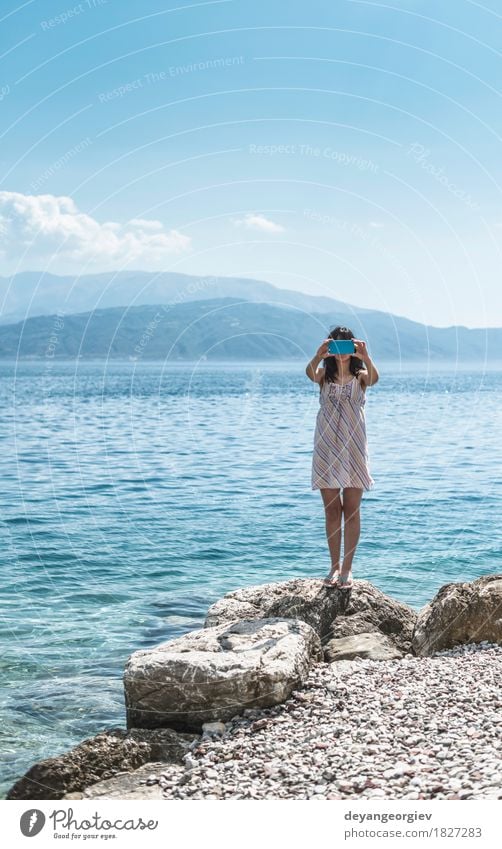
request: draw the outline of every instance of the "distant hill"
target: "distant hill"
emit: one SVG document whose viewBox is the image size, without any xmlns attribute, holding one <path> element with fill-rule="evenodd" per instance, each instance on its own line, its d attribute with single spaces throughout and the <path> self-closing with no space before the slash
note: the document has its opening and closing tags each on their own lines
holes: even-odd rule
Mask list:
<svg viewBox="0 0 502 849">
<path fill-rule="evenodd" d="M 225 297 L 179 303 L 170 307 L 162 304 L 106 308 L 61 316 L 53 315 L 37 316 L 21 322 L 0 326 L 0 358 L 114 358 L 165 359 L 169 361 L 196 360 L 309 360 L 330 329 L 337 323 L 349 325 L 356 336 L 368 342 L 370 352 L 375 359 L 408 361 L 427 359 L 477 361 L 481 364 L 488 358 L 500 360 L 502 329 L 433 328 L 388 314 L 364 310 L 355 314 L 345 307 L 327 312 L 311 312 L 302 308 Z"/>
<path fill-rule="evenodd" d="M 352 312 L 353 307 L 345 302 L 328 297 L 311 295 L 287 289 L 281 289 L 265 281 L 246 278 L 195 276 L 171 272 L 161 273 L 138 271 L 111 272 L 77 277 L 52 275 L 37 271 L 20 273 L 9 278 L 0 278 L 0 303 L 1 307 L 0 324 L 11 323 L 35 316 L 53 314 L 60 310 L 67 314 L 77 313 L 113 307 L 187 303 L 193 301 L 231 297 L 236 299 L 294 307 L 313 313 L 326 313 L 332 311 Z M 364 314 L 370 311 L 357 308 L 358 313 Z"/>
</svg>

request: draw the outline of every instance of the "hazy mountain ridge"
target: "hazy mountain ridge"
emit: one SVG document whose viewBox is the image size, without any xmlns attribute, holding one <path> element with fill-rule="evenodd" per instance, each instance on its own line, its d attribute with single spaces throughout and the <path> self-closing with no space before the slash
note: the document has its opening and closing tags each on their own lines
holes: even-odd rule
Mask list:
<svg viewBox="0 0 502 849">
<path fill-rule="evenodd" d="M 279 288 L 265 281 L 248 278 L 197 276 L 171 272 L 122 271 L 80 276 L 57 276 L 35 271 L 19 273 L 11 278 L 0 278 L 0 299 L 1 309 L 0 324 L 11 323 L 39 315 L 50 315 L 61 310 L 67 314 L 85 312 L 98 308 L 185 303 L 192 301 L 232 297 L 250 301 L 274 303 L 284 307 L 291 306 L 313 313 L 326 313 L 332 310 L 352 314 L 353 309 L 362 315 L 374 311 L 356 307 L 337 299 Z"/>
<path fill-rule="evenodd" d="M 348 324 L 357 338 L 366 339 L 373 358 L 389 360 L 423 360 L 431 357 L 447 360 L 478 360 L 481 364 L 487 358 L 500 358 L 502 329 L 435 328 L 383 313 L 368 311 L 335 311 L 310 313 L 301 308 L 289 307 L 225 297 L 189 301 L 171 306 L 163 304 L 103 308 L 67 315 L 43 315 L 0 327 L 0 358 L 66 358 L 85 357 L 185 360 L 267 360 L 295 359 L 308 361 L 330 329 L 337 323 Z"/>
</svg>

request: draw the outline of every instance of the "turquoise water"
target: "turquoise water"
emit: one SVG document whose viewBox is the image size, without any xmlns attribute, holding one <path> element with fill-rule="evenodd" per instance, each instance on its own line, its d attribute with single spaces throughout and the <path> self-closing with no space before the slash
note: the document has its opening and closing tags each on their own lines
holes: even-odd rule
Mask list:
<svg viewBox="0 0 502 849">
<path fill-rule="evenodd" d="M 184 364 L 169 366 L 153 363 L 4 363 L 0 363 L 0 454 L 2 489 L 1 604 L 2 792 L 36 760 L 60 753 L 104 727 L 125 722 L 121 675 L 128 654 L 201 626 L 208 606 L 228 590 L 241 586 L 300 577 L 322 577 L 329 567 L 321 496 L 309 486 L 318 389 L 304 374 L 305 364 Z M 442 584 L 502 571 L 500 514 L 502 509 L 501 450 L 502 369 L 381 365 L 381 382 L 368 390 L 366 412 L 371 469 L 376 487 L 362 496 L 361 538 L 354 563 L 354 575 L 374 582 L 382 590 L 418 608 L 428 601 Z"/>
</svg>

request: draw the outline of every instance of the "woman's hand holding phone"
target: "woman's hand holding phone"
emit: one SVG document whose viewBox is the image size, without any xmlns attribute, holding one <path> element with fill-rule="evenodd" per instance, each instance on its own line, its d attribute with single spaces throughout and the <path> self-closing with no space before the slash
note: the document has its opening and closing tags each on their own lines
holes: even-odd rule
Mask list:
<svg viewBox="0 0 502 849">
<path fill-rule="evenodd" d="M 321 360 L 334 355 L 334 354 L 329 353 L 328 348 L 331 338 L 326 338 L 323 342 L 317 351 L 316 356 Z"/>
<path fill-rule="evenodd" d="M 357 357 L 358 357 L 364 361 L 369 357 L 367 346 L 365 341 L 354 339 L 354 343 L 356 346 L 356 353 Z"/>
</svg>

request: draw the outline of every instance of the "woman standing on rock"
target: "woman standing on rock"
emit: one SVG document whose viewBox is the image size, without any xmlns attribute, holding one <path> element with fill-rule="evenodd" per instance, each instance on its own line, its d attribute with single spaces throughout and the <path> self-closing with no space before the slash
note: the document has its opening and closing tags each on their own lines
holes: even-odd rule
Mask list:
<svg viewBox="0 0 502 849">
<path fill-rule="evenodd" d="M 366 400 L 366 388 L 375 384 L 379 378 L 378 370 L 369 355 L 364 341 L 354 339 L 352 331 L 348 327 L 338 326 L 332 330 L 306 368 L 306 375 L 313 381 L 320 384 L 320 407 L 317 415 L 312 466 L 312 490 L 320 489 L 325 509 L 327 539 L 331 558 L 331 571 L 324 581 L 325 586 L 335 586 L 341 590 L 350 590 L 352 586 L 352 563 L 360 534 L 360 504 L 363 491 L 373 488 L 374 482 L 370 472 L 364 407 Z M 329 354 L 328 349 L 329 342 L 334 339 L 353 339 L 357 354 Z M 342 511 L 344 515 L 344 558 L 340 569 L 341 535 L 341 523 Z M 317 368 L 322 359 L 325 366 Z M 339 497 L 343 489 L 343 500 Z"/>
</svg>

